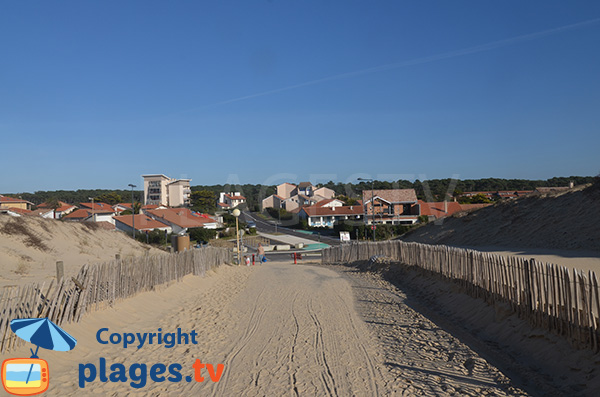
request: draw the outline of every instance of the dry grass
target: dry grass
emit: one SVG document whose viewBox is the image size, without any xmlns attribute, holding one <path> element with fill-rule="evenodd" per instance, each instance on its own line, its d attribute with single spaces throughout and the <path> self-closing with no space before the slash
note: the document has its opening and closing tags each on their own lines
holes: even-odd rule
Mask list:
<svg viewBox="0 0 600 397">
<path fill-rule="evenodd" d="M 25 237 L 24 242 L 26 246 L 32 247 L 38 249 L 42 251 L 46 251 L 50 249 L 39 236 L 34 233 L 30 230 L 23 224 L 16 220 L 11 220 L 4 225 L 0 232 L 7 235 L 17 236 L 21 236 Z"/>
</svg>

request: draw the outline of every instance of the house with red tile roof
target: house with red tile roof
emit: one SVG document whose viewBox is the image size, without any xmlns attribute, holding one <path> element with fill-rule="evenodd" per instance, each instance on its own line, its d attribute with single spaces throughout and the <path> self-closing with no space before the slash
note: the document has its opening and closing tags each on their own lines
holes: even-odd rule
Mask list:
<svg viewBox="0 0 600 397">
<path fill-rule="evenodd" d="M 366 224 L 378 223 L 385 224 L 399 224 L 408 225 L 416 223 L 421 214 L 415 190 L 413 189 L 378 189 L 376 190 L 364 190 L 362 198 Z"/>
<path fill-rule="evenodd" d="M 431 219 L 437 219 L 452 215 L 463 210 L 460 204 L 454 201 L 448 202 L 427 202 L 420 200 L 418 200 L 421 215 L 427 216 Z"/>
<path fill-rule="evenodd" d="M 59 207 L 54 210 L 52 218 L 56 219 L 60 219 L 66 215 L 71 213 L 78 208 L 74 205 L 69 204 L 62 201 L 58 201 Z M 46 202 L 37 206 L 38 209 L 47 209 L 51 208 L 50 203 Z"/>
<path fill-rule="evenodd" d="M 91 220 L 91 217 L 92 213 L 90 209 L 78 209 L 63 217 L 64 220 L 69 221 L 75 221 L 80 222 L 87 221 Z"/>
<path fill-rule="evenodd" d="M 239 193 L 241 192 L 221 192 L 219 196 L 218 205 L 219 209 L 232 209 L 237 207 L 245 203 L 246 203 L 246 198 Z"/>
<path fill-rule="evenodd" d="M 39 208 L 38 206 L 38 208 L 29 212 L 28 215 L 41 217 L 47 219 L 55 219 L 55 217 L 54 210 L 50 208 Z"/>
<path fill-rule="evenodd" d="M 117 215 L 119 215 L 123 212 L 127 210 L 130 211 L 132 211 L 132 204 L 130 203 L 118 203 L 112 206 L 112 207 L 114 211 Z"/>
<path fill-rule="evenodd" d="M 190 210 L 187 208 L 169 208 L 167 209 L 145 210 L 144 213 L 154 220 L 164 223 L 172 228 L 173 233 L 179 234 L 184 233 L 191 228 L 199 228 L 216 229 L 218 226 L 218 221 L 205 214 L 199 214 Z"/>
<path fill-rule="evenodd" d="M 134 227 L 136 231 L 142 232 L 143 231 L 151 231 L 157 229 L 171 233 L 172 229 L 169 225 L 154 219 L 145 214 L 138 214 L 134 215 L 114 216 L 116 230 L 125 231 L 123 232 L 131 233 Z"/>
<path fill-rule="evenodd" d="M 32 211 L 30 210 L 20 208 L 16 208 L 10 207 L 12 208 L 0 208 L 0 213 L 9 215 L 14 217 L 18 217 L 31 214 Z"/>
<path fill-rule="evenodd" d="M 344 202 L 338 199 L 330 198 L 332 199 L 326 199 L 318 202 L 313 206 L 320 207 L 337 207 L 344 206 Z"/>
<path fill-rule="evenodd" d="M 69 221 L 80 221 L 107 222 L 114 225 L 114 221 L 113 216 L 116 214 L 113 208 L 107 204 L 103 203 L 97 203 L 99 204 L 104 204 L 101 206 L 97 206 L 95 202 L 92 209 L 90 203 L 81 203 L 84 208 L 78 209 L 63 217 L 62 219 Z"/>
<path fill-rule="evenodd" d="M 0 208 L 17 208 L 29 210 L 33 207 L 33 203 L 29 202 L 29 201 L 18 198 L 16 198 L 0 195 Z"/>
<path fill-rule="evenodd" d="M 84 203 L 80 203 L 80 208 L 89 209 L 96 211 L 110 211 L 114 212 L 114 208 L 108 204 L 101 202 L 86 203 L 88 202 Z"/>
<path fill-rule="evenodd" d="M 339 206 L 335 205 L 331 206 L 315 206 L 300 207 L 298 214 L 299 218 L 307 220 L 308 226 L 313 227 L 323 227 L 332 228 L 337 224 L 341 222 L 357 222 L 361 224 L 364 223 L 363 218 L 364 214 L 362 206 L 358 205 L 352 206 Z"/>
<path fill-rule="evenodd" d="M 464 192 L 457 197 L 464 197 L 471 198 L 480 194 L 490 200 L 499 199 L 509 199 L 521 197 L 529 195 L 535 192 L 533 191 L 529 191 L 507 190 L 499 190 L 495 191 L 480 191 Z"/>
</svg>

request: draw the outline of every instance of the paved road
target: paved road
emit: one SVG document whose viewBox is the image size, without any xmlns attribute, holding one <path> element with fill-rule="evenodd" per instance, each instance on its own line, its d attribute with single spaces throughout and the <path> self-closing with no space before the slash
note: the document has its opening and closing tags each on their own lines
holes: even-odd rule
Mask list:
<svg viewBox="0 0 600 397">
<path fill-rule="evenodd" d="M 266 233 L 273 233 L 277 232 L 299 237 L 317 242 L 323 242 L 333 246 L 340 245 L 339 238 L 321 235 L 321 236 L 304 233 L 286 227 L 278 226 L 271 222 L 265 220 L 248 211 L 244 211 L 242 214 L 242 220 L 246 222 L 250 220 L 255 222 L 257 226 L 257 230 Z"/>
</svg>

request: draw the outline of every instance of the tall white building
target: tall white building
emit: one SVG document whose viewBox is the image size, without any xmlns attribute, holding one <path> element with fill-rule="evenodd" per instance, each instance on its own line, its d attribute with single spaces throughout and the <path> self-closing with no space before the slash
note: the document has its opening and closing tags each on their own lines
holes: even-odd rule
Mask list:
<svg viewBox="0 0 600 397">
<path fill-rule="evenodd" d="M 144 178 L 144 205 L 161 205 L 173 207 L 188 206 L 190 202 L 191 189 L 190 184 L 191 179 L 178 179 L 170 178 L 162 174 L 150 174 L 141 176 Z"/>
</svg>

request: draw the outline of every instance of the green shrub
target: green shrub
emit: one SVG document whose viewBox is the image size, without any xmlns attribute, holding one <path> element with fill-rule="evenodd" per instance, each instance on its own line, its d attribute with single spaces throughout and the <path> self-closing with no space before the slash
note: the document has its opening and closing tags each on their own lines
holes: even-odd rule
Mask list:
<svg viewBox="0 0 600 397">
<path fill-rule="evenodd" d="M 217 230 L 213 229 L 197 228 L 193 228 L 188 231 L 190 239 L 199 243 L 202 242 L 207 242 L 210 240 L 215 238 L 217 234 Z"/>
</svg>

